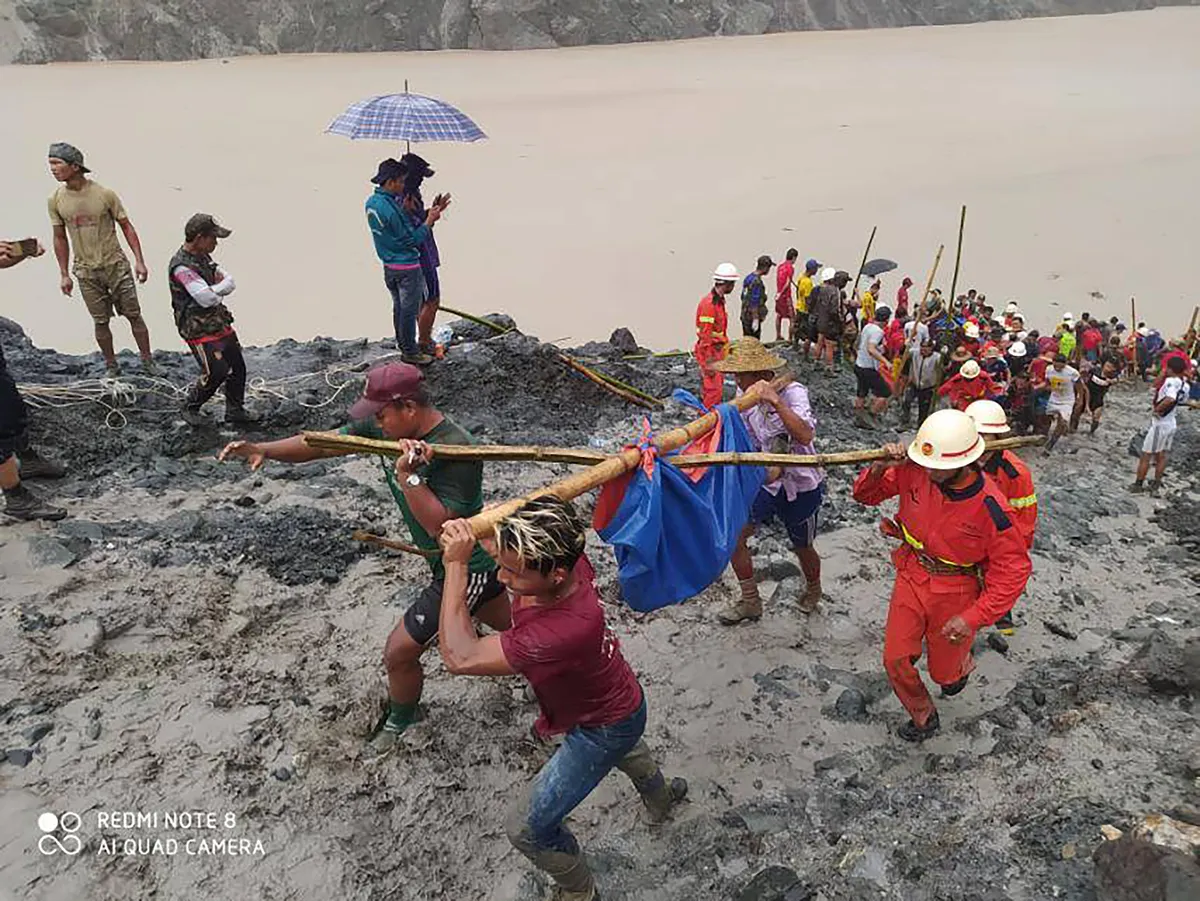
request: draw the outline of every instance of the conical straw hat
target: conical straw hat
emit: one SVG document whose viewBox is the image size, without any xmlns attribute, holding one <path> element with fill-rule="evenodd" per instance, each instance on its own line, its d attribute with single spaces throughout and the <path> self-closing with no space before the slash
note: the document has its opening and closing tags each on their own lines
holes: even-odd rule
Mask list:
<svg viewBox="0 0 1200 901">
<path fill-rule="evenodd" d="M 787 365 L 783 359 L 773 354 L 755 338 L 747 337 L 735 341 L 730 345 L 727 355 L 724 359 L 713 363 L 713 367 L 716 371 L 729 373 L 777 371 Z"/>
</svg>

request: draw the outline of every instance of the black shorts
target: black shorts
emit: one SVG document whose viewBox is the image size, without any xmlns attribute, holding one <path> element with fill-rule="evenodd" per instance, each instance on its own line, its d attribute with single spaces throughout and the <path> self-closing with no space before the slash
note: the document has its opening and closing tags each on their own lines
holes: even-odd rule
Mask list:
<svg viewBox="0 0 1200 901">
<path fill-rule="evenodd" d="M 882 375 L 877 369 L 861 367 L 856 364 L 854 368 L 857 384 L 856 397 L 865 398 L 872 393 L 878 398 L 888 398 L 892 395 Z"/>
<path fill-rule="evenodd" d="M 1088 391 L 1090 408 L 1094 411 L 1099 410 L 1103 408 L 1108 387 L 1106 386 L 1099 386 L 1089 383 L 1087 387 Z"/>
<path fill-rule="evenodd" d="M 440 581 L 432 581 L 420 594 L 404 613 L 403 620 L 405 630 L 414 641 L 423 646 L 427 645 L 437 637 L 444 584 Z M 467 599 L 469 612 L 474 616 L 479 608 L 502 594 L 505 590 L 497 577 L 497 569 L 482 573 L 471 573 L 468 580 Z"/>
</svg>

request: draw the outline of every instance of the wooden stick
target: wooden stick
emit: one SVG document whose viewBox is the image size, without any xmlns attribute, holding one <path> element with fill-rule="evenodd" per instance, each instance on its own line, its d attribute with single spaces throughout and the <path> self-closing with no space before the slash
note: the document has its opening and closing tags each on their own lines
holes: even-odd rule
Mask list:
<svg viewBox="0 0 1200 901">
<path fill-rule="evenodd" d="M 637 395 L 606 380 L 599 374 L 586 367 L 564 354 L 558 354 L 559 360 L 573 370 L 583 375 L 595 384 L 626 401 L 630 403 L 645 409 L 658 409 L 657 401 L 653 403 Z"/>
<path fill-rule="evenodd" d="M 950 295 L 953 303 L 956 299 L 956 289 L 960 268 L 963 238 L 967 208 L 965 204 L 962 207 L 961 212 L 955 263 L 952 279 Z"/>
<path fill-rule="evenodd" d="M 455 445 L 435 444 L 430 446 L 435 458 L 462 460 L 506 461 L 526 461 L 594 465 L 607 459 L 609 455 L 588 449 L 565 449 L 530 446 L 471 445 Z M 399 443 L 393 441 L 343 435 L 333 432 L 305 432 L 301 435 L 310 447 L 354 453 L 364 453 L 392 457 L 400 457 Z"/>
<path fill-rule="evenodd" d="M 612 456 L 590 468 L 520 497 L 488 509 L 470 518 L 469 522 L 477 538 L 489 536 L 497 523 L 521 509 L 526 503 L 537 497 L 553 495 L 563 500 L 569 501 L 614 479 L 635 468 L 641 461 L 640 450 L 633 448 Z M 665 454 L 683 447 L 714 428 L 719 421 L 718 412 L 712 411 L 686 425 L 657 436 L 655 444 L 660 454 Z M 749 391 L 729 402 L 740 412 L 759 402 L 757 392 Z M 776 378 L 771 384 L 778 390 L 783 388 L 793 380 L 789 373 Z"/>
<path fill-rule="evenodd" d="M 939 245 L 933 266 L 930 272 L 918 311 L 917 323 L 923 321 L 926 302 L 931 291 L 944 249 L 944 245 Z"/>
<path fill-rule="evenodd" d="M 857 297 L 859 281 L 861 278 L 863 270 L 868 260 L 873 241 L 877 231 L 877 226 L 873 226 L 862 260 L 858 269 L 858 272 L 855 278 L 852 296 Z"/>
<path fill-rule="evenodd" d="M 709 465 L 741 465 L 811 467 L 862 463 L 888 459 L 888 454 L 883 448 L 810 455 L 800 455 L 765 453 L 722 453 L 683 455 L 675 455 L 664 458 L 670 463 L 681 468 Z M 987 442 L 987 450 L 999 450 L 1041 445 L 1045 443 L 1045 435 L 1006 438 Z"/>
<path fill-rule="evenodd" d="M 441 555 L 441 550 L 427 550 L 414 545 L 387 539 L 362 530 L 356 530 L 352 535 L 353 540 L 371 544 L 407 553 L 430 557 L 436 557 Z"/>
<path fill-rule="evenodd" d="M 454 308 L 443 305 L 439 305 L 439 310 L 449 314 L 492 329 L 496 332 L 502 334 L 513 330 L 512 329 L 501 326 L 494 322 Z"/>
<path fill-rule="evenodd" d="M 659 399 L 607 373 L 589 369 L 592 374 L 614 386 L 628 393 L 641 398 L 648 403 L 653 405 L 657 409 L 661 409 L 662 405 Z M 560 356 L 578 365 L 583 365 L 579 360 L 561 352 Z"/>
<path fill-rule="evenodd" d="M 1136 305 L 1135 297 L 1131 297 L 1131 318 L 1129 326 L 1130 330 L 1134 337 L 1134 353 L 1128 364 L 1127 371 L 1128 375 L 1135 376 L 1138 374 L 1138 359 L 1136 350 L 1137 334 L 1137 328 Z"/>
</svg>

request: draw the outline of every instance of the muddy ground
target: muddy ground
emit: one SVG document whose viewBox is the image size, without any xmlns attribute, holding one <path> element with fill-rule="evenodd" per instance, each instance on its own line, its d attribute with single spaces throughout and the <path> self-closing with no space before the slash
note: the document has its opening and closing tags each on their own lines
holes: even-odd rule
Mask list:
<svg viewBox="0 0 1200 901">
<path fill-rule="evenodd" d="M 161 353 L 162 381 L 127 378 L 136 391 L 115 413 L 93 399 L 36 412 L 34 439 L 73 468 L 69 480 L 41 488 L 72 513 L 63 523 L 0 525 L 0 752 L 0 898 L 117 900 L 537 899 L 547 886 L 503 837 L 503 811 L 542 760 L 526 736 L 536 713 L 519 680 L 452 677 L 428 654 L 424 720 L 409 730 L 398 754 L 370 761 L 360 753 L 383 693 L 379 657 L 384 637 L 426 578 L 423 561 L 357 546 L 348 535 L 360 525 L 403 534 L 375 459 L 353 458 L 252 473 L 212 457 L 233 432 L 182 425 L 175 398 L 193 375 L 190 358 Z M 640 823 L 631 786 L 614 774 L 576 811 L 571 823 L 594 862 L 606 901 L 859 901 L 1089 901 L 1100 826 L 1160 811 L 1198 820 L 1197 706 L 1200 675 L 1200 438 L 1187 413 L 1161 497 L 1131 496 L 1132 445 L 1148 417 L 1144 391 L 1115 388 L 1099 434 L 1069 436 L 1051 457 L 1029 452 L 1042 505 L 1033 577 L 1006 648 L 979 641 L 979 671 L 966 692 L 941 704 L 942 735 L 914 748 L 892 734 L 905 717 L 883 678 L 879 660 L 891 569 L 873 512 L 848 499 L 849 471 L 834 470 L 820 545 L 829 598 L 812 618 L 795 608 L 801 577 L 777 530 L 756 540 L 767 611 L 761 623 L 725 630 L 714 619 L 737 587 L 730 575 L 685 605 L 641 616 L 620 605 L 612 556 L 594 539 L 593 554 L 614 626 L 651 702 L 647 738 L 670 771 L 690 779 L 691 799 L 674 822 L 652 832 Z M 636 435 L 642 415 L 557 363 L 554 349 L 518 332 L 495 338 L 460 323 L 456 345 L 429 376 L 440 405 L 486 441 L 612 448 Z M 394 352 L 386 344 L 321 340 L 249 350 L 253 400 L 267 436 L 338 425 L 369 361 Z M 0 335 L 18 382 L 66 388 L 47 402 L 68 403 L 102 373 L 98 360 L 35 349 L 7 324 Z M 880 443 L 849 424 L 850 375 L 826 376 L 796 364 L 819 412 L 818 447 L 830 451 Z M 686 356 L 606 364 L 609 372 L 659 396 L 698 382 Z M 484 477 L 488 498 L 504 498 L 561 476 L 564 466 L 498 463 Z M 39 852 L 39 812 L 78 812 L 81 854 Z M 167 828 L 165 811 L 214 813 L 217 823 Z M 106 812 L 157 813 L 160 823 L 127 827 Z M 687 412 L 673 405 L 653 419 L 657 428 L 683 421 Z M 213 839 L 246 839 L 247 854 L 221 853 Z M 609 345 L 589 345 L 580 356 L 618 356 Z"/>
</svg>

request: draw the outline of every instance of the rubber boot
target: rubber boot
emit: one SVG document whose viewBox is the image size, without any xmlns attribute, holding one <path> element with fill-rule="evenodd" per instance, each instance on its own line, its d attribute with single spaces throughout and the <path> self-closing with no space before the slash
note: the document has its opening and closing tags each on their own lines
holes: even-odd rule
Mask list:
<svg viewBox="0 0 1200 901">
<path fill-rule="evenodd" d="M 902 739 L 909 742 L 918 743 L 934 736 L 940 730 L 940 721 L 936 710 L 923 726 L 917 726 L 911 719 L 897 729 L 897 735 Z"/>
<path fill-rule="evenodd" d="M 821 576 L 821 569 L 819 556 L 815 560 L 809 557 L 801 557 L 800 562 L 807 584 L 805 590 L 798 600 L 798 605 L 801 611 L 807 614 L 815 612 L 822 597 Z"/>
<path fill-rule="evenodd" d="M 643 805 L 643 820 L 651 825 L 658 825 L 669 819 L 674 807 L 686 797 L 688 786 L 686 780 L 677 776 L 669 780 L 665 779 L 655 759 L 643 740 L 639 740 L 632 750 L 617 764 L 617 768 L 627 775 L 640 795 Z"/>
<path fill-rule="evenodd" d="M 18 485 L 15 489 L 6 489 L 4 493 L 6 504 L 4 513 L 13 518 L 28 521 L 41 520 L 56 521 L 65 518 L 68 513 L 64 510 L 44 502 L 22 485 Z"/>
<path fill-rule="evenodd" d="M 854 414 L 854 423 L 856 427 L 868 430 L 874 430 L 876 427 L 869 417 L 867 411 L 863 408 L 856 408 Z"/>
<path fill-rule="evenodd" d="M 598 896 L 593 875 L 582 853 L 572 854 L 551 850 L 531 850 L 525 854 L 540 869 L 552 878 L 556 884 L 557 890 L 554 896 L 559 901 L 597 901 Z"/>
<path fill-rule="evenodd" d="M 20 468 L 20 474 L 23 479 L 39 478 L 50 479 L 62 479 L 66 474 L 66 469 L 62 464 L 45 459 L 35 450 L 31 448 L 17 452 Z"/>
<path fill-rule="evenodd" d="M 257 424 L 259 419 L 241 406 L 234 406 L 227 404 L 225 414 L 224 420 L 226 424 L 243 425 Z"/>
<path fill-rule="evenodd" d="M 746 621 L 758 621 L 762 615 L 762 601 L 761 597 L 751 600 L 741 599 L 718 615 L 719 621 L 724 625 L 731 626 Z"/>
</svg>

